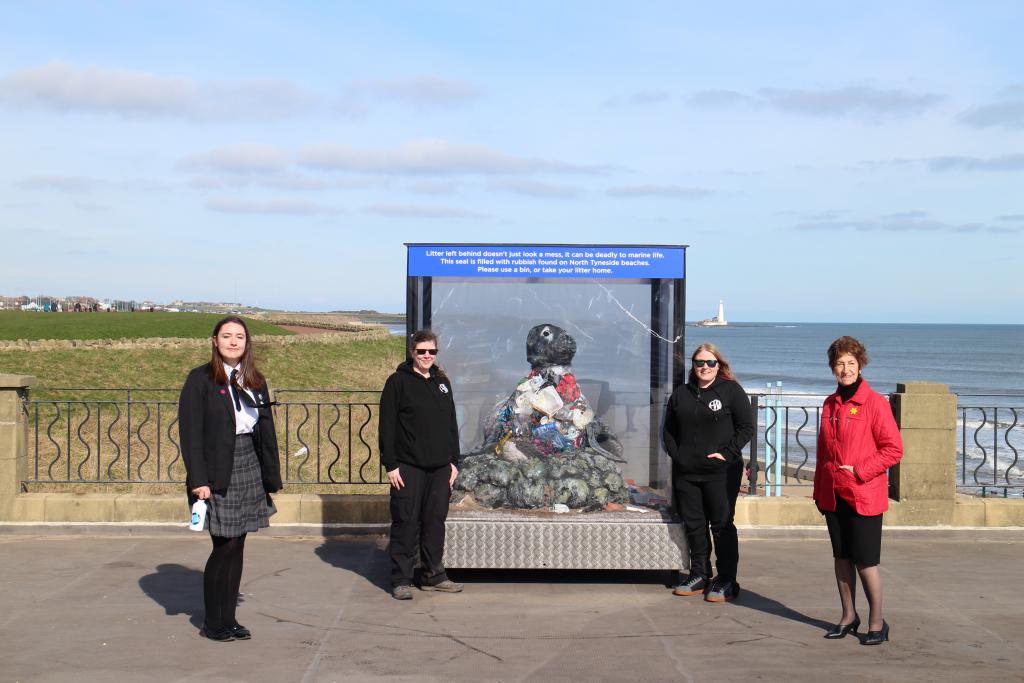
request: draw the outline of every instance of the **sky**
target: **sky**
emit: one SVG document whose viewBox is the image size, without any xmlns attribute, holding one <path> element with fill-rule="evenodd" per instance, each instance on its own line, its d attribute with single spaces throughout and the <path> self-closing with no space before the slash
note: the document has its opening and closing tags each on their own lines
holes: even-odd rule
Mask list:
<svg viewBox="0 0 1024 683">
<path fill-rule="evenodd" d="M 713 317 L 722 298 L 730 321 L 1024 323 L 1021 303 L 1024 236 L 1024 4 L 1018 2 L 699 2 L 596 3 L 135 2 L 36 2 L 6 4 L 0 31 L 0 295 L 88 295 L 128 299 L 232 301 L 278 309 L 405 311 L 405 243 L 458 242 L 687 245 L 687 319 Z"/>
</svg>

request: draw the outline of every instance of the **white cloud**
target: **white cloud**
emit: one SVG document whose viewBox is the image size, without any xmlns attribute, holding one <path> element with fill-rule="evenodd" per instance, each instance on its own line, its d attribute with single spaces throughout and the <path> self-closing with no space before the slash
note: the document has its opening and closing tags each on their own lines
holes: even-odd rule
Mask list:
<svg viewBox="0 0 1024 683">
<path fill-rule="evenodd" d="M 746 104 L 773 108 L 788 113 L 821 117 L 868 117 L 911 115 L 920 114 L 942 102 L 945 98 L 940 94 L 908 91 L 904 89 L 884 89 L 866 86 L 849 86 L 837 88 L 762 88 L 752 95 L 731 90 L 715 89 L 699 91 L 687 98 L 690 104 L 700 107 L 726 107 Z"/>
<path fill-rule="evenodd" d="M 990 104 L 978 106 L 961 113 L 957 118 L 960 123 L 979 128 L 987 128 L 991 127 L 1011 129 L 1024 129 L 1024 85 L 1011 85 L 998 93 L 996 101 Z"/>
<path fill-rule="evenodd" d="M 570 186 L 558 185 L 528 180 L 516 179 L 493 181 L 489 186 L 493 189 L 502 190 L 525 196 L 547 199 L 574 199 L 579 196 L 579 189 Z"/>
<path fill-rule="evenodd" d="M 256 173 L 279 172 L 289 165 L 289 156 L 284 150 L 270 145 L 239 144 L 226 146 L 204 153 L 188 156 L 179 161 L 179 167 L 185 170 L 208 170 L 235 173 Z"/>
<path fill-rule="evenodd" d="M 366 212 L 382 216 L 398 218 L 447 219 L 474 219 L 487 218 L 486 214 L 450 207 L 404 204 L 376 204 L 365 207 Z"/>
<path fill-rule="evenodd" d="M 61 61 L 52 62 L 14 72 L 0 79 L 0 102 L 21 106 L 33 106 L 65 112 L 76 111 L 109 114 L 135 119 L 244 120 L 277 120 L 300 113 L 312 101 L 291 82 L 270 79 L 228 82 L 198 82 L 184 77 L 164 76 L 141 71 L 76 65 Z"/>
<path fill-rule="evenodd" d="M 421 140 L 408 143 L 393 149 L 360 149 L 346 145 L 332 144 L 311 145 L 300 150 L 299 161 L 308 166 L 326 170 L 391 174 L 488 175 L 518 175 L 544 173 L 600 174 L 608 171 L 608 167 L 579 165 L 549 160 L 512 156 L 482 145 L 457 144 L 443 140 Z"/>
<path fill-rule="evenodd" d="M 408 191 L 418 194 L 431 195 L 454 195 L 459 191 L 459 187 L 456 183 L 447 181 L 426 180 L 410 183 L 407 187 Z"/>
<path fill-rule="evenodd" d="M 631 107 L 648 106 L 661 104 L 669 100 L 670 95 L 667 91 L 661 90 L 643 90 L 624 96 L 617 96 L 609 98 L 604 102 L 604 106 L 611 107 Z"/>
<path fill-rule="evenodd" d="M 354 189 L 372 187 L 381 183 L 369 178 L 326 178 L 288 171 L 276 173 L 238 173 L 219 176 L 203 175 L 194 176 L 187 181 L 187 186 L 200 190 L 223 190 L 256 187 L 272 188 L 278 190 L 304 192 Z"/>
<path fill-rule="evenodd" d="M 1012 233 L 1024 230 L 1024 225 L 1019 228 L 1000 226 L 989 226 L 983 223 L 951 223 L 930 217 L 928 212 L 916 210 L 888 214 L 870 218 L 837 220 L 826 219 L 822 220 L 808 220 L 790 227 L 795 230 L 817 232 L 837 232 L 851 230 L 862 232 L 876 231 L 889 232 L 938 232 L 971 233 L 981 232 L 996 233 Z"/>
<path fill-rule="evenodd" d="M 955 170 L 966 171 L 1012 172 L 1019 171 L 1024 171 L 1024 154 L 1017 153 L 988 158 L 965 156 L 950 156 L 930 158 L 927 162 L 930 170 L 938 172 Z"/>
<path fill-rule="evenodd" d="M 93 190 L 104 183 L 94 178 L 78 176 L 64 176 L 48 175 L 46 176 L 35 176 L 18 181 L 18 185 L 26 189 L 72 193 L 85 193 Z"/>
<path fill-rule="evenodd" d="M 227 213 L 246 214 L 279 215 L 309 215 L 329 213 L 337 213 L 337 211 L 311 202 L 289 199 L 254 200 L 225 197 L 215 197 L 207 200 L 206 205 L 210 210 Z"/>
<path fill-rule="evenodd" d="M 690 200 L 702 199 L 714 194 L 713 190 L 703 188 L 687 187 L 671 185 L 640 185 L 638 186 L 629 186 L 609 187 L 606 192 L 610 196 L 620 198 L 636 198 L 657 197 Z"/>
<path fill-rule="evenodd" d="M 944 98 L 934 93 L 916 93 L 900 89 L 880 89 L 862 86 L 853 86 L 844 88 L 826 89 L 792 89 L 770 88 L 761 89 L 759 93 L 769 104 L 784 111 L 815 116 L 885 115 L 919 114 L 941 102 Z"/>
<path fill-rule="evenodd" d="M 481 89 L 469 83 L 427 75 L 393 80 L 364 81 L 351 84 L 346 90 L 342 107 L 359 110 L 363 101 L 393 101 L 411 105 L 419 108 L 459 106 L 480 98 L 483 93 Z"/>
</svg>

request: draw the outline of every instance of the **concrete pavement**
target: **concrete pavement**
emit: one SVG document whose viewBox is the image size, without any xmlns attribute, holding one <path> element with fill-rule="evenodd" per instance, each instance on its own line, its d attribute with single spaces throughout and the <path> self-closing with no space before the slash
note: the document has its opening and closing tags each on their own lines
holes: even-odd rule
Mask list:
<svg viewBox="0 0 1024 683">
<path fill-rule="evenodd" d="M 414 600 L 402 603 L 389 598 L 385 540 L 379 536 L 332 539 L 258 533 L 248 539 L 239 620 L 255 633 L 251 642 L 212 643 L 196 635 L 202 618 L 202 568 L 208 553 L 209 538 L 185 531 L 124 533 L 99 528 L 85 533 L 31 530 L 0 535 L 0 681 L 589 681 L 820 681 L 833 678 L 868 681 L 1024 680 L 1024 536 L 1020 530 L 885 530 L 882 566 L 892 641 L 879 647 L 862 647 L 855 638 L 826 642 L 821 634 L 839 615 L 829 544 L 821 530 L 741 529 L 741 593 L 735 604 L 712 605 L 695 598 L 674 598 L 666 587 L 667 574 L 636 572 L 452 572 L 467 588 L 461 595 L 415 592 Z M 865 623 L 868 611 L 862 597 L 858 602 Z"/>
</svg>

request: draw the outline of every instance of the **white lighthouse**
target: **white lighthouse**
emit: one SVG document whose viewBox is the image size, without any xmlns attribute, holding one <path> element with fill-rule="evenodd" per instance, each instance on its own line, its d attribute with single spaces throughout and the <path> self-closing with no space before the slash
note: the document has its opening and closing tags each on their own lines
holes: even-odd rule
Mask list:
<svg viewBox="0 0 1024 683">
<path fill-rule="evenodd" d="M 707 327 L 728 326 L 724 313 L 724 301 L 720 300 L 718 308 L 718 312 L 716 318 L 701 320 L 697 322 L 697 326 Z"/>
</svg>

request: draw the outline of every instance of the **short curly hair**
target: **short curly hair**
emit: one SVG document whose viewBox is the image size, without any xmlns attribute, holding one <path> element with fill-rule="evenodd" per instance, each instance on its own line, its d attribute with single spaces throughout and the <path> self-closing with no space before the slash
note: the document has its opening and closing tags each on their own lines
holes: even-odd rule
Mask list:
<svg viewBox="0 0 1024 683">
<path fill-rule="evenodd" d="M 839 357 L 845 354 L 850 354 L 856 359 L 861 369 L 868 365 L 869 360 L 866 348 L 859 340 L 850 336 L 842 336 L 837 339 L 829 346 L 827 354 L 830 368 L 834 368 Z"/>
</svg>

